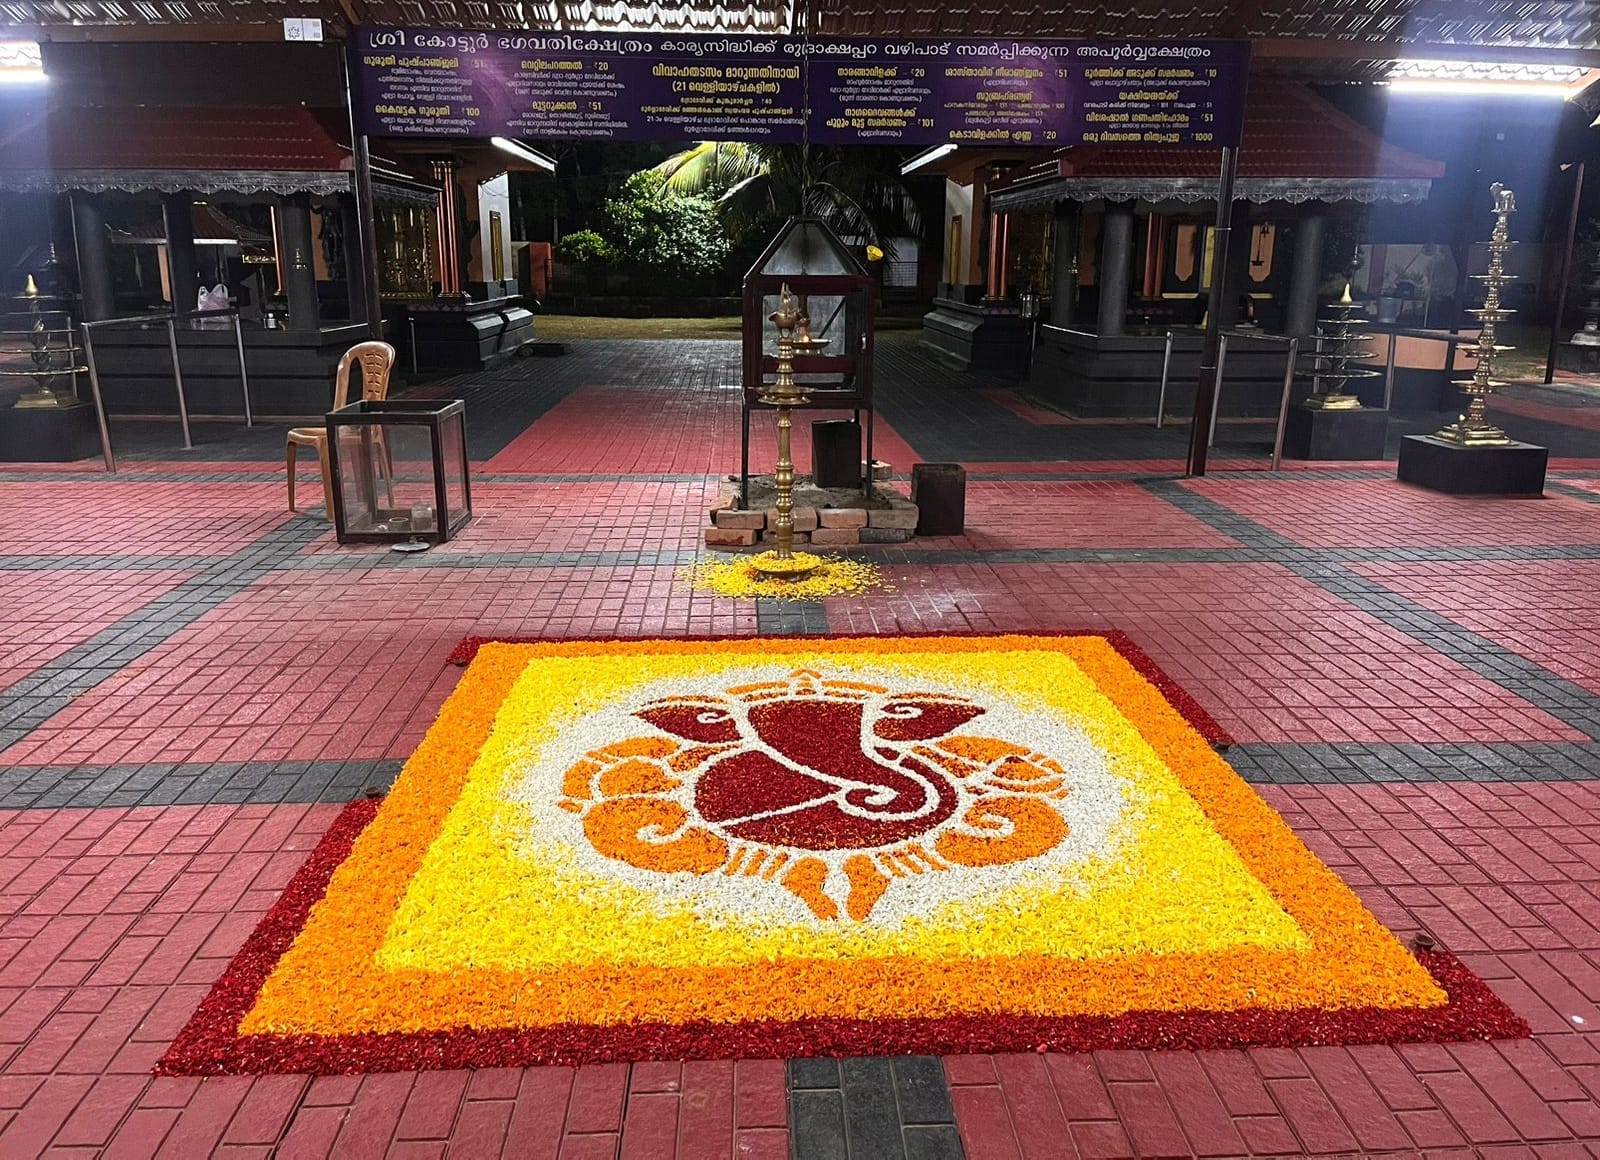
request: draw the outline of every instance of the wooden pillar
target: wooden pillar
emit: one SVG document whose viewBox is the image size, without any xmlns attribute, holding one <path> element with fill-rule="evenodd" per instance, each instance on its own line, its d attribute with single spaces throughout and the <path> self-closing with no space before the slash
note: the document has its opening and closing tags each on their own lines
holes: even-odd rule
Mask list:
<svg viewBox="0 0 1600 1160">
<path fill-rule="evenodd" d="M 1077 291 L 1077 257 L 1082 208 L 1077 202 L 1057 202 L 1055 209 L 1055 239 L 1053 261 L 1050 323 L 1057 326 L 1070 326 L 1074 319 Z"/>
<path fill-rule="evenodd" d="M 95 195 L 78 192 L 71 195 L 72 212 L 79 285 L 84 319 L 91 322 L 115 316 L 115 304 L 111 273 L 109 246 L 100 199 Z"/>
<path fill-rule="evenodd" d="M 1132 252 L 1133 216 L 1131 204 L 1107 205 L 1104 218 L 1099 276 L 1100 297 L 1098 315 L 1098 333 L 1103 336 L 1121 335 L 1124 331 L 1124 321 L 1127 305 Z"/>
<path fill-rule="evenodd" d="M 172 307 L 178 313 L 193 311 L 197 308 L 198 272 L 195 250 L 192 197 L 187 191 L 162 195 L 162 206 Z"/>
<path fill-rule="evenodd" d="M 433 178 L 440 184 L 440 197 L 436 211 L 438 246 L 439 293 L 443 297 L 459 297 L 461 293 L 459 230 L 457 211 L 456 162 L 452 159 L 442 159 L 431 162 Z"/>
<path fill-rule="evenodd" d="M 290 328 L 299 331 L 315 330 L 321 325 L 312 248 L 313 238 L 309 194 L 297 193 L 283 198 L 280 207 L 280 223 L 283 247 L 283 258 L 287 266 L 284 279 Z"/>
<path fill-rule="evenodd" d="M 1294 235 L 1292 261 L 1286 308 L 1284 333 L 1293 336 L 1305 336 L 1312 333 L 1316 325 L 1317 292 L 1321 279 L 1321 259 L 1326 215 L 1320 211 L 1306 216 L 1297 223 Z"/>
</svg>

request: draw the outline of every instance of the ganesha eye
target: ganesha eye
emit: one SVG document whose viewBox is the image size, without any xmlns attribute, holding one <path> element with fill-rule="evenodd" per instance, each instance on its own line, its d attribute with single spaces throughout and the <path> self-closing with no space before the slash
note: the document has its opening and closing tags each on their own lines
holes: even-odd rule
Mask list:
<svg viewBox="0 0 1600 1160">
<path fill-rule="evenodd" d="M 696 716 L 696 722 L 703 724 L 713 724 L 730 719 L 724 710 L 706 710 L 699 712 Z"/>
<path fill-rule="evenodd" d="M 884 711 L 885 715 L 900 719 L 914 719 L 921 716 L 924 711 L 919 707 L 907 704 L 888 705 Z"/>
</svg>

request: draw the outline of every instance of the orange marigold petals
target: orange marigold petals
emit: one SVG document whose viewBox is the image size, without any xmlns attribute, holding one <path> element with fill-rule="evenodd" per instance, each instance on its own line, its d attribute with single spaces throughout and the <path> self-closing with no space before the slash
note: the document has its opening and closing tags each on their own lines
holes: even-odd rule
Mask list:
<svg viewBox="0 0 1600 1160">
<path fill-rule="evenodd" d="M 935 851 L 952 862 L 973 867 L 1003 864 L 1036 856 L 1054 847 L 1067 835 L 1067 824 L 1058 812 L 1044 803 L 1028 798 L 1000 796 L 972 805 L 962 819 L 964 825 L 979 832 L 994 831 L 993 836 L 968 834 L 959 829 L 947 831 L 935 842 Z"/>
<path fill-rule="evenodd" d="M 660 794 L 667 793 L 681 785 L 681 781 L 669 776 L 658 763 L 637 759 L 630 759 L 605 770 L 600 776 L 599 790 L 603 799 L 638 794 Z"/>
<path fill-rule="evenodd" d="M 817 858 L 804 858 L 795 864 L 782 879 L 782 884 L 809 906 L 815 916 L 825 921 L 837 918 L 839 912 L 836 904 L 823 890 L 827 874 L 827 865 Z"/>
<path fill-rule="evenodd" d="M 640 867 L 668 873 L 682 871 L 701 875 L 721 868 L 728 858 L 729 848 L 726 842 L 702 827 L 684 827 L 689 820 L 688 812 L 675 802 L 658 799 L 622 799 L 602 802 L 589 811 L 583 822 L 585 834 L 598 851 Z M 671 833 L 682 828 L 682 834 L 667 841 L 651 841 L 640 836 L 645 832 Z"/>
<path fill-rule="evenodd" d="M 869 856 L 857 854 L 847 858 L 841 867 L 849 882 L 850 888 L 846 903 L 846 911 L 850 917 L 858 921 L 866 920 L 874 906 L 888 888 L 889 879 L 879 872 Z"/>
</svg>

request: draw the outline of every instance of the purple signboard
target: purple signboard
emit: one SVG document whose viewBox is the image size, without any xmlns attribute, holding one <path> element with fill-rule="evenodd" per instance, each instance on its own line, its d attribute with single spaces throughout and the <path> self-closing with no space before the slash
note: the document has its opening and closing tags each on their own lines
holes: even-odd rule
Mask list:
<svg viewBox="0 0 1600 1160">
<path fill-rule="evenodd" d="M 1055 147 L 1097 143 L 1235 145 L 1241 132 L 1249 48 L 1246 42 L 795 39 L 787 37 L 633 35 L 601 33 L 486 32 L 356 28 L 351 45 L 357 123 L 373 136 L 424 137 L 618 138 L 636 140 L 734 140 L 787 143 L 801 141 L 806 120 L 810 139 L 822 143 L 1029 145 Z"/>
<path fill-rule="evenodd" d="M 1103 143 L 1129 144 L 1238 145 L 1242 124 L 1250 46 L 1239 41 L 1034 41 L 958 39 L 895 41 L 830 39 L 809 44 L 811 137 L 825 143 L 943 144 L 1064 146 Z"/>
<path fill-rule="evenodd" d="M 353 94 L 359 127 L 369 135 L 403 137 L 491 137 L 651 140 L 709 139 L 784 142 L 800 141 L 804 87 L 802 62 L 786 38 L 598 34 L 357 28 L 352 33 Z"/>
</svg>

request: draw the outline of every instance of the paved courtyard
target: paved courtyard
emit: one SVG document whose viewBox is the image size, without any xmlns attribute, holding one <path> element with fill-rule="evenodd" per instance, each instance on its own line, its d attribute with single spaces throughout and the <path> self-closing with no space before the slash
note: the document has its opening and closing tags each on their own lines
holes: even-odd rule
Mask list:
<svg viewBox="0 0 1600 1160">
<path fill-rule="evenodd" d="M 118 423 L 121 473 L 106 477 L 97 463 L 0 467 L 0 1157 L 132 1156 L 1012 1158 L 1354 1154 L 1600 1157 L 1600 408 L 1577 393 L 1526 388 L 1495 404 L 1497 421 L 1552 450 L 1551 483 L 1543 499 L 1453 499 L 1396 484 L 1391 462 L 1266 468 L 1270 426 L 1225 423 L 1207 479 L 1180 479 L 1186 426 L 1072 422 L 995 383 L 943 372 L 905 335 L 883 341 L 877 455 L 903 474 L 915 460 L 963 462 L 970 470 L 966 534 L 868 550 L 894 589 L 807 604 L 737 603 L 694 592 L 674 574 L 698 555 L 707 502 L 739 459 L 737 345 L 717 340 L 574 342 L 564 358 L 526 359 L 424 388 L 468 402 L 475 520 L 454 542 L 414 556 L 337 545 L 321 513 L 285 509 L 281 428 L 199 423 L 191 453 L 167 424 Z M 1454 951 L 1533 1027 L 1533 1039 L 1446 1045 L 675 1063 L 310 1077 L 153 1078 L 154 1065 L 346 802 L 389 785 L 462 673 L 446 659 L 461 638 L 1045 630 L 1114 628 L 1130 635 L 1234 737 L 1228 759 L 1394 932 Z M 771 467 L 770 424 L 756 424 L 757 465 Z M 803 420 L 796 459 L 810 461 Z"/>
</svg>

